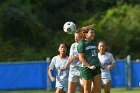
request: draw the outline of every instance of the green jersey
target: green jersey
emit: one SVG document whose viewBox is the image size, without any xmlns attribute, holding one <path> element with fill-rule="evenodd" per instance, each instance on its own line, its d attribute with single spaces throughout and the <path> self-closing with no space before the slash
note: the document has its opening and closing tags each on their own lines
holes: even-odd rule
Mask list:
<svg viewBox="0 0 140 93">
<path fill-rule="evenodd" d="M 85 40 L 83 40 L 78 44 L 77 51 L 78 49 L 78 53 L 83 53 L 84 55 L 84 57 L 86 60 L 91 66 L 94 65 L 97 67 L 100 67 L 100 63 L 99 62 L 97 48 L 93 40 L 89 42 Z M 85 67 L 84 63 L 83 65 L 82 63 L 82 67 Z"/>
</svg>

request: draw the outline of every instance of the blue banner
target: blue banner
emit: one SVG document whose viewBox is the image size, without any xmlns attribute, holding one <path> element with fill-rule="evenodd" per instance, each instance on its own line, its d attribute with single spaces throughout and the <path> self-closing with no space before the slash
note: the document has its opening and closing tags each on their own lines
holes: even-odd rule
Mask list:
<svg viewBox="0 0 140 93">
<path fill-rule="evenodd" d="M 10 90 L 27 89 L 45 89 L 47 88 L 46 77 L 47 79 L 47 62 L 27 62 L 29 63 L 25 62 L 22 63 L 20 62 L 16 63 L 4 63 L 0 64 L 0 90 Z"/>
<path fill-rule="evenodd" d="M 23 90 L 28 89 L 32 90 L 37 89 L 46 89 L 50 87 L 50 89 L 55 89 L 55 82 L 51 82 L 48 76 L 48 68 L 49 64 L 45 61 L 34 61 L 32 62 L 28 61 L 30 62 L 26 62 L 8 63 L 0 63 L 0 90 Z M 116 60 L 116 64 L 114 68 L 113 68 L 111 72 L 112 80 L 112 87 L 126 87 L 126 75 L 127 77 L 126 68 L 126 64 L 125 60 Z M 140 75 L 139 70 L 140 66 L 140 62 L 131 62 L 131 74 L 132 82 L 131 80 L 132 87 L 139 87 L 140 81 Z M 55 77 L 56 73 L 55 68 L 53 71 L 53 74 Z M 49 82 L 51 83 L 48 83 Z"/>
<path fill-rule="evenodd" d="M 117 60 L 114 67 L 111 72 L 112 80 L 112 87 L 125 87 L 125 80 L 126 82 L 125 78 L 126 80 L 125 75 L 125 61 L 123 60 Z"/>
<path fill-rule="evenodd" d="M 140 87 L 140 71 L 139 73 L 140 69 L 140 62 L 132 62 L 131 69 L 132 74 L 131 72 L 132 77 L 132 81 L 131 82 L 133 87 Z"/>
</svg>

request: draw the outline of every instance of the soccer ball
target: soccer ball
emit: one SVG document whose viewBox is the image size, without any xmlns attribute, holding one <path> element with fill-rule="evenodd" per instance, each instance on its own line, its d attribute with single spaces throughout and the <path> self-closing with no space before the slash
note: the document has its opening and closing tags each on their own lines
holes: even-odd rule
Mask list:
<svg viewBox="0 0 140 93">
<path fill-rule="evenodd" d="M 64 33 L 65 32 L 69 34 L 74 34 L 76 31 L 76 27 L 75 23 L 68 21 L 70 22 L 66 22 L 63 26 Z"/>
</svg>

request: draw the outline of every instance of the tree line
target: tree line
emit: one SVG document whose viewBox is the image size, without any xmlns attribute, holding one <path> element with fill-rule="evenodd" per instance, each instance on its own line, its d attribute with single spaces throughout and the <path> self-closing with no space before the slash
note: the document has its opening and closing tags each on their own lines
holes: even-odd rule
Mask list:
<svg viewBox="0 0 140 93">
<path fill-rule="evenodd" d="M 128 54 L 132 55 L 133 59 L 140 57 L 139 49 L 140 39 L 139 35 L 140 33 L 140 8 L 140 4 L 139 0 L 81 0 L 25 0 L 0 0 L 0 62 L 30 61 L 37 60 L 44 60 L 48 57 L 52 57 L 57 54 L 57 50 L 59 42 L 66 42 L 70 46 L 74 41 L 73 36 L 63 32 L 63 24 L 67 21 L 73 21 L 77 26 L 79 28 L 83 26 L 91 24 L 95 24 L 95 30 L 97 43 L 100 40 L 104 40 L 107 44 L 114 56 L 121 58 L 125 58 Z"/>
</svg>

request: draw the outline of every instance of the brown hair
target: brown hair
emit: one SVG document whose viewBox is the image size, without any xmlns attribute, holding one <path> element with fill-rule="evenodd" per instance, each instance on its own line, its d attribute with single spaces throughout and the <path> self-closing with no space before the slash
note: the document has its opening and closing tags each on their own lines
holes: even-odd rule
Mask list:
<svg viewBox="0 0 140 93">
<path fill-rule="evenodd" d="M 109 53 L 110 50 L 108 46 L 107 46 L 105 41 L 99 41 L 98 43 L 98 47 L 100 43 L 103 43 L 105 46 L 105 51 L 108 51 Z"/>
<path fill-rule="evenodd" d="M 60 42 L 60 44 L 59 42 L 57 46 L 59 50 L 60 45 L 63 44 L 65 45 L 67 50 L 66 55 L 68 55 L 69 49 L 68 45 L 64 42 Z"/>
<path fill-rule="evenodd" d="M 79 28 L 79 31 L 83 38 L 85 38 L 85 34 L 88 33 L 89 30 L 93 30 L 94 32 L 95 28 L 94 30 L 94 25 L 89 25 L 84 27 L 83 26 L 80 30 Z"/>
</svg>

